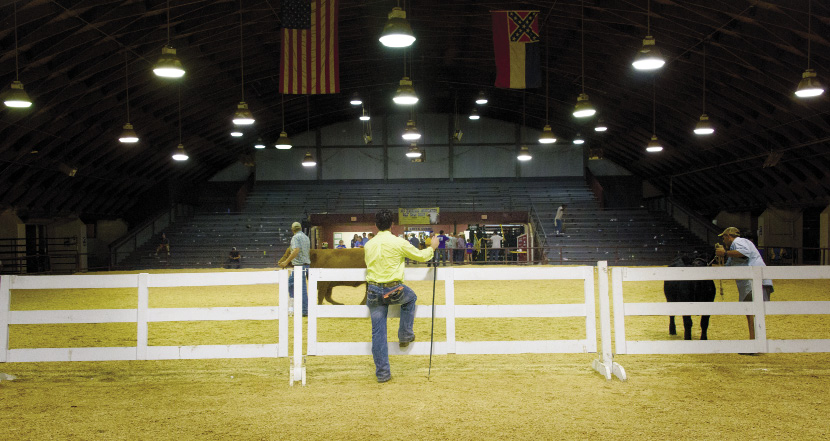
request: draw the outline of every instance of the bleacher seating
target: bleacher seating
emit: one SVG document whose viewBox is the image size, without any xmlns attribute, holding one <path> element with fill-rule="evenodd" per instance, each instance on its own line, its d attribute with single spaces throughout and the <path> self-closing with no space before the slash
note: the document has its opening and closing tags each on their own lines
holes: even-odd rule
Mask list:
<svg viewBox="0 0 830 441">
<path fill-rule="evenodd" d="M 154 255 L 159 238 L 151 240 L 123 262 L 124 266 L 135 268 L 173 267 L 178 268 L 219 267 L 224 264 L 231 247 L 237 247 L 243 257 L 242 267 L 274 267 L 291 240 L 290 224 L 312 213 L 373 213 L 380 209 L 440 207 L 443 212 L 502 211 L 529 211 L 535 215 L 550 264 L 593 263 L 600 260 L 633 265 L 644 264 L 666 264 L 677 251 L 687 251 L 701 246 L 701 242 L 685 229 L 666 216 L 649 212 L 643 208 L 602 210 L 582 177 L 530 182 L 485 180 L 454 182 L 407 181 L 395 182 L 328 182 L 290 183 L 260 182 L 249 192 L 242 212 L 231 212 L 227 207 L 236 206 L 232 196 L 210 198 L 189 220 L 172 225 L 166 232 L 171 244 L 171 257 Z M 566 204 L 565 235 L 554 237 L 553 221 L 555 210 L 561 204 Z"/>
</svg>

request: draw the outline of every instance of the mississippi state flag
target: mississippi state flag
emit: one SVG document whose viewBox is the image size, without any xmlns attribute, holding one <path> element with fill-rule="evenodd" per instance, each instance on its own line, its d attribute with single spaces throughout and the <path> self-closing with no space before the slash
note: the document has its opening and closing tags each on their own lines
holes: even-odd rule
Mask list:
<svg viewBox="0 0 830 441">
<path fill-rule="evenodd" d="M 540 45 L 539 28 L 537 18 L 539 11 L 529 11 L 492 11 L 493 25 L 493 39 L 497 72 L 495 87 L 520 89 L 541 87 L 540 56 Z"/>
<path fill-rule="evenodd" d="M 339 92 L 338 0 L 282 0 L 282 47 L 279 91 L 284 94 L 326 94 Z"/>
</svg>

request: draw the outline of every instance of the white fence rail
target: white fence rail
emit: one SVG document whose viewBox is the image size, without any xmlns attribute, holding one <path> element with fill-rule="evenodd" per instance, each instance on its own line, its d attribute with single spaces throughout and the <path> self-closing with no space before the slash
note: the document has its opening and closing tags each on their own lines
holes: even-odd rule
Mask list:
<svg viewBox="0 0 830 441">
<path fill-rule="evenodd" d="M 278 284 L 279 305 L 288 305 L 287 271 L 264 271 L 260 272 L 239 272 L 111 275 L 55 276 L 0 276 L 0 362 L 73 361 L 138 360 L 225 358 L 281 357 L 288 356 L 288 335 L 287 307 L 270 306 L 256 307 L 178 308 L 149 308 L 149 289 L 160 287 L 234 285 Z M 216 320 L 279 320 L 277 344 L 198 345 L 192 346 L 148 346 L 148 323 L 168 321 L 212 321 Z M 62 323 L 137 323 L 136 347 L 54 348 L 9 349 L 9 325 L 56 324 Z M 136 288 L 137 307 L 133 309 L 70 310 L 10 311 L 10 290 L 45 289 L 75 289 L 80 288 Z"/>
<path fill-rule="evenodd" d="M 434 342 L 434 354 L 441 354 L 583 353 L 597 351 L 593 266 L 580 267 L 506 268 L 438 268 L 437 280 L 444 283 L 445 304 L 435 306 L 435 317 L 445 319 L 446 341 Z M 583 280 L 584 303 L 574 304 L 462 305 L 455 304 L 455 281 L 473 281 L 554 280 Z M 480 341 L 456 341 L 456 318 L 503 318 L 507 317 L 584 317 L 586 329 L 584 338 L 572 340 Z M 335 317 L 346 318 L 370 318 L 367 306 L 345 305 L 341 306 L 309 304 L 307 355 L 371 355 L 371 342 L 319 342 L 317 338 L 318 319 Z M 309 275 L 309 296 L 316 292 L 318 281 L 364 281 L 366 274 L 366 269 L 311 269 Z M 430 350 L 429 342 L 416 342 L 401 350 L 397 343 L 388 343 L 389 354 L 407 354 L 428 355 Z M 407 281 L 433 281 L 433 269 L 406 269 L 405 277 Z M 432 318 L 431 307 L 419 306 L 416 310 L 416 318 Z M 389 317 L 400 317 L 400 306 L 389 307 Z M 428 298 L 432 293 L 420 292 L 420 298 Z"/>
<path fill-rule="evenodd" d="M 753 296 L 753 302 L 729 302 L 625 303 L 624 298 L 623 282 L 641 281 L 690 280 L 725 280 L 751 279 L 754 293 L 762 292 L 762 279 L 830 279 L 830 266 L 803 267 L 727 267 L 705 268 L 669 268 L 665 267 L 639 268 L 616 267 L 612 269 L 615 342 L 617 354 L 671 354 L 694 353 L 813 352 L 830 352 L 830 339 L 782 340 L 767 338 L 766 325 L 766 316 L 792 314 L 830 314 L 830 301 L 773 301 L 764 302 L 761 295 Z M 755 340 L 723 340 L 631 341 L 627 339 L 625 331 L 625 318 L 629 316 L 641 316 L 646 315 L 658 316 L 673 315 L 754 315 Z M 608 294 L 600 291 L 600 297 Z"/>
</svg>

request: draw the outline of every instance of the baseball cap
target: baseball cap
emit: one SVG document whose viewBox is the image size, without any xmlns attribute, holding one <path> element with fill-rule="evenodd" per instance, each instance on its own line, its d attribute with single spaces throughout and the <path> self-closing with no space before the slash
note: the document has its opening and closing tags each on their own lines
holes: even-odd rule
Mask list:
<svg viewBox="0 0 830 441">
<path fill-rule="evenodd" d="M 739 237 L 740 235 L 740 231 L 738 228 L 734 227 L 727 227 L 719 236 L 727 235 Z"/>
<path fill-rule="evenodd" d="M 298 222 L 294 222 L 291 227 L 293 229 L 301 229 L 301 224 Z"/>
</svg>

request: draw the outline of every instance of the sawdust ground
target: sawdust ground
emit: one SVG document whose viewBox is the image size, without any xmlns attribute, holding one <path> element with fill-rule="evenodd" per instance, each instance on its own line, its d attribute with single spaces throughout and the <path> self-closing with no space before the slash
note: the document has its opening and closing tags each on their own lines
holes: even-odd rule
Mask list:
<svg viewBox="0 0 830 441">
<path fill-rule="evenodd" d="M 529 354 L 504 356 L 435 355 L 429 381 L 427 377 L 428 356 L 391 356 L 393 380 L 384 385 L 375 384 L 371 357 L 308 357 L 308 386 L 288 387 L 288 359 L 208 360 L 45 363 L 5 363 L 0 370 L 19 379 L 0 383 L 0 439 L 285 439 L 577 439 L 601 436 L 622 439 L 712 438 L 733 439 L 830 438 L 825 418 L 830 388 L 830 354 L 616 356 L 628 372 L 629 382 L 605 381 L 589 367 L 596 354 Z M 266 321 L 168 322 L 150 324 L 150 345 L 275 343 L 277 323 Z M 12 325 L 10 347 L 134 346 L 135 324 L 102 324 L 98 325 Z M 456 302 L 469 304 L 576 303 L 583 301 L 580 282 L 492 282 L 457 282 Z M 576 319 L 458 319 L 458 340 L 509 340 L 567 338 L 584 332 L 584 321 Z M 275 286 L 184 288 L 150 291 L 151 307 L 262 306 L 276 304 Z M 136 302 L 130 290 L 54 290 L 47 292 L 13 292 L 13 310 L 112 308 L 133 308 Z M 768 317 L 768 335 L 772 338 L 830 338 L 827 319 L 819 316 Z M 319 322 L 320 341 L 368 341 L 371 327 L 366 319 L 324 319 Z M 777 281 L 773 300 L 830 300 L 827 281 L 781 281 Z M 633 317 L 625 321 L 629 340 L 678 339 L 668 335 L 666 317 Z M 709 339 L 746 339 L 746 320 L 742 317 L 714 316 L 710 324 Z M 626 301 L 663 301 L 660 282 L 625 283 Z M 335 299 L 356 305 L 364 294 L 357 288 L 336 288 Z M 431 303 L 431 282 L 413 282 L 421 306 Z M 429 320 L 416 320 L 416 339 L 429 340 Z M 734 282 L 725 280 L 723 301 L 737 301 Z M 436 320 L 435 340 L 444 339 L 443 320 Z M 436 291 L 436 303 L 444 302 L 441 283 Z M 390 341 L 395 339 L 396 324 L 390 319 Z"/>
</svg>

